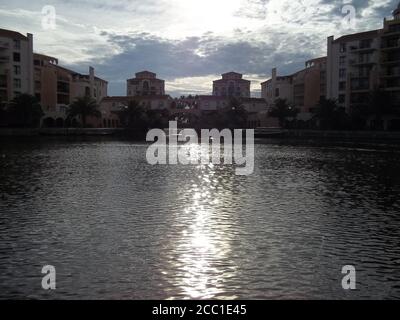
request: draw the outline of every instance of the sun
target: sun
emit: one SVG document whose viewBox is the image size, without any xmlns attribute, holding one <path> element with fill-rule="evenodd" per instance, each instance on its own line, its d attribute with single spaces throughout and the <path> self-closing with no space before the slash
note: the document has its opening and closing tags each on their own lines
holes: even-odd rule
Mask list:
<svg viewBox="0 0 400 320">
<path fill-rule="evenodd" d="M 175 14 L 174 22 L 175 28 L 180 30 L 174 30 L 179 33 L 187 33 L 189 30 L 191 34 L 196 35 L 211 31 L 217 33 L 223 33 L 234 28 L 237 22 L 237 18 L 236 13 L 240 10 L 241 6 L 245 0 L 174 0 L 170 2 Z"/>
</svg>

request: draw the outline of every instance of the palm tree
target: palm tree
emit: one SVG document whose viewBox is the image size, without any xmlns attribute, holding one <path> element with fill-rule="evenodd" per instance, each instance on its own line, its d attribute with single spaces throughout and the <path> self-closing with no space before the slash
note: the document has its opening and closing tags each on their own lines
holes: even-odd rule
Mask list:
<svg viewBox="0 0 400 320">
<path fill-rule="evenodd" d="M 127 128 L 132 129 L 143 131 L 143 130 L 147 129 L 148 123 L 148 118 L 146 113 L 144 109 L 137 100 L 131 100 L 127 106 L 123 110 L 119 112 L 119 116 L 122 124 Z"/>
<path fill-rule="evenodd" d="M 89 96 L 83 96 L 85 97 L 80 97 L 76 98 L 74 102 L 70 105 L 67 112 L 68 116 L 68 118 L 73 118 L 79 116 L 81 117 L 82 125 L 82 127 L 86 127 L 86 123 L 87 117 L 92 116 L 99 118 L 101 117 L 101 114 L 98 108 L 97 102 Z"/>
<path fill-rule="evenodd" d="M 296 118 L 299 111 L 297 108 L 295 108 L 288 103 L 286 99 L 282 99 L 280 98 L 275 101 L 273 108 L 269 111 L 269 116 L 273 117 L 278 118 L 280 126 L 283 128 L 285 127 L 286 121 L 289 118 Z"/>
<path fill-rule="evenodd" d="M 234 129 L 237 128 L 245 128 L 247 123 L 248 115 L 248 114 L 241 102 L 237 99 L 236 98 L 232 98 L 229 103 L 227 113 L 226 111 L 227 124 L 229 127 Z"/>
<path fill-rule="evenodd" d="M 42 108 L 39 102 L 35 96 L 28 94 L 20 94 L 13 99 L 9 104 L 7 111 L 10 118 L 10 124 L 15 126 L 22 127 L 35 127 L 39 126 L 41 117 L 44 115 Z"/>
</svg>

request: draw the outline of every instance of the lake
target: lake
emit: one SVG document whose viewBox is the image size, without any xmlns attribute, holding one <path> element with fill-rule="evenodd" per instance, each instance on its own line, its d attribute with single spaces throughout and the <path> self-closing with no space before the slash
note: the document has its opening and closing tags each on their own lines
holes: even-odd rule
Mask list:
<svg viewBox="0 0 400 320">
<path fill-rule="evenodd" d="M 360 146 L 344 144 L 290 143 L 286 141 L 258 141 L 255 150 L 255 169 L 251 176 L 237 176 L 233 165 L 204 166 L 198 165 L 185 166 L 181 165 L 150 166 L 145 159 L 147 144 L 105 138 L 68 140 L 44 138 L 29 140 L 0 140 L 0 298 L 33 299 L 392 299 L 400 297 L 400 148 L 388 148 L 371 145 Z M 47 292 L 41 288 L 42 268 L 52 264 L 57 270 L 57 290 Z M 342 268 L 345 264 L 355 266 L 357 273 L 357 289 L 348 291 L 342 289 Z"/>
</svg>

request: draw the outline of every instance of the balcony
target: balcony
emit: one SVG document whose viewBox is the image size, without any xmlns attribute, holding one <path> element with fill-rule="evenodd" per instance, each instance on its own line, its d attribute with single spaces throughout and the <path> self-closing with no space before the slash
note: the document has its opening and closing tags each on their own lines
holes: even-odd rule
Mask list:
<svg viewBox="0 0 400 320">
<path fill-rule="evenodd" d="M 10 59 L 10 57 L 8 56 L 0 56 L 0 63 L 9 63 Z"/>
<path fill-rule="evenodd" d="M 400 77 L 400 69 L 398 68 L 393 68 L 392 70 L 388 70 L 385 72 L 383 72 L 379 75 L 383 78 L 395 78 Z"/>
<path fill-rule="evenodd" d="M 352 66 L 357 66 L 368 65 L 377 64 L 375 63 L 377 62 L 372 59 L 351 59 L 353 60 L 349 60 L 349 65 Z"/>
<path fill-rule="evenodd" d="M 363 46 L 355 47 L 357 46 L 353 46 L 349 48 L 351 53 L 356 53 L 371 52 L 377 50 L 375 47 L 369 46 Z"/>
<path fill-rule="evenodd" d="M 388 40 L 382 44 L 381 49 L 383 51 L 388 51 L 400 49 L 400 39 L 392 39 Z"/>
<path fill-rule="evenodd" d="M 10 45 L 8 42 L 0 41 L 0 50 L 3 49 L 9 49 Z"/>
</svg>

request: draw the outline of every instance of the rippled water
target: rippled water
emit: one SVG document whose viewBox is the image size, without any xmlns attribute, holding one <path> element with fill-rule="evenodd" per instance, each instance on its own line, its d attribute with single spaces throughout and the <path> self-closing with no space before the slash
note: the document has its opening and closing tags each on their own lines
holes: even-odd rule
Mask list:
<svg viewBox="0 0 400 320">
<path fill-rule="evenodd" d="M 0 298 L 123 299 L 179 299 L 183 298 L 296 299 L 400 298 L 400 154 L 398 150 L 385 151 L 368 148 L 321 146 L 302 146 L 277 143 L 260 144 L 256 146 L 255 174 L 248 176 L 236 176 L 233 166 L 149 166 L 145 159 L 146 145 L 123 141 L 68 141 L 43 140 L 31 142 L 0 143 Z M 41 289 L 41 267 L 50 264 L 57 268 L 57 291 L 48 292 Z M 344 291 L 341 285 L 343 265 L 355 265 L 357 272 L 357 291 Z"/>
</svg>

